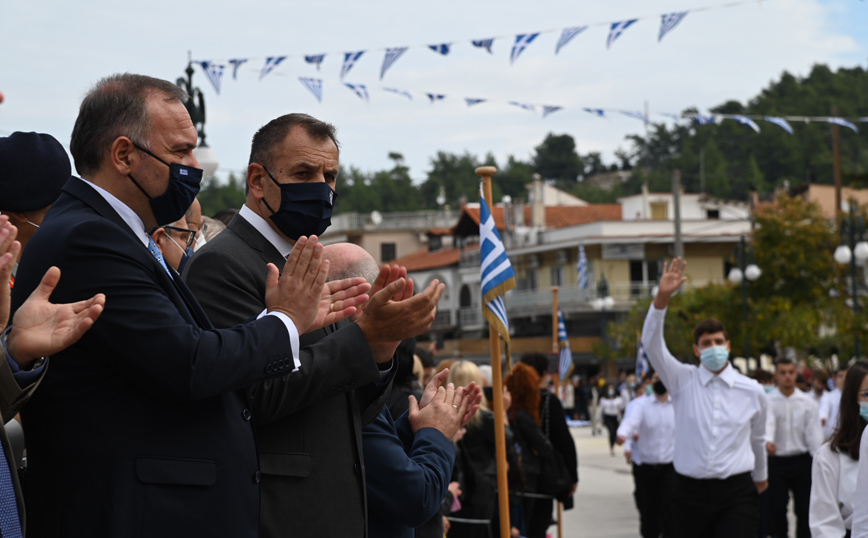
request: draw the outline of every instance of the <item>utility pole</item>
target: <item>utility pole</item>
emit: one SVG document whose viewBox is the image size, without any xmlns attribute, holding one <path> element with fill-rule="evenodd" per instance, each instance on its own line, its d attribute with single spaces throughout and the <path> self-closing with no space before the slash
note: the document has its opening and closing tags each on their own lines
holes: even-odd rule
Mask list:
<svg viewBox="0 0 868 538">
<path fill-rule="evenodd" d="M 833 156 L 834 175 L 835 185 L 835 214 L 839 221 L 842 215 L 842 185 L 840 161 L 839 142 L 839 126 L 833 123 L 832 128 Z M 831 113 L 833 117 L 837 117 L 837 106 L 833 104 L 831 108 Z"/>
<path fill-rule="evenodd" d="M 680 191 L 681 189 L 681 171 L 676 169 L 672 174 L 673 209 L 674 211 L 674 253 L 675 257 L 683 257 L 683 249 L 681 233 Z"/>
</svg>

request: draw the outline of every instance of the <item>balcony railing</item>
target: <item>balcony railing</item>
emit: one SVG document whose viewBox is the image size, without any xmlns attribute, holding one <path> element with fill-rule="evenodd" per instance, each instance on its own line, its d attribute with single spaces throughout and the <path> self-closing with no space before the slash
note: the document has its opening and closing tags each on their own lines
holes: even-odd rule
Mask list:
<svg viewBox="0 0 868 538">
<path fill-rule="evenodd" d="M 460 258 L 459 267 L 462 268 L 474 267 L 478 269 L 481 265 L 481 260 L 480 251 L 478 248 L 473 248 L 475 249 L 462 250 L 460 254 Z"/>
<path fill-rule="evenodd" d="M 465 307 L 459 309 L 458 312 L 459 328 L 466 330 L 483 327 L 483 317 L 481 307 Z"/>
<path fill-rule="evenodd" d="M 453 228 L 461 214 L 459 210 L 424 210 L 411 212 L 389 212 L 380 214 L 381 219 L 377 224 L 373 221 L 371 215 L 367 213 L 345 213 L 332 217 L 332 223 L 329 229 L 329 233 L 341 233 L 359 230 L 374 230 L 378 229 L 389 230 L 409 230 L 424 231 L 431 228 Z"/>
<path fill-rule="evenodd" d="M 453 327 L 452 318 L 452 311 L 446 310 L 438 309 L 434 320 L 431 327 L 431 330 L 439 330 L 450 329 Z"/>
</svg>

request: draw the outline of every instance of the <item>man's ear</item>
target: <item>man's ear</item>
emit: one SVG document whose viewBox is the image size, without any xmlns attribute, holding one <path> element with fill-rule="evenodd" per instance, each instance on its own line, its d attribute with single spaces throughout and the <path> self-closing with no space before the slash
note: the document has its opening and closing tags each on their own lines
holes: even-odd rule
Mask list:
<svg viewBox="0 0 868 538">
<path fill-rule="evenodd" d="M 159 245 L 161 241 L 165 239 L 166 233 L 165 229 L 161 227 L 156 229 L 151 235 L 151 237 L 155 243 Z"/>
<path fill-rule="evenodd" d="M 731 342 L 732 341 L 728 340 L 726 342 L 727 351 L 730 352 L 731 352 Z"/>
<path fill-rule="evenodd" d="M 264 182 L 269 179 L 265 170 L 259 163 L 252 163 L 248 166 L 247 179 L 247 185 L 250 193 L 252 193 L 256 199 L 260 199 L 264 198 Z"/>
<path fill-rule="evenodd" d="M 137 159 L 139 158 L 137 150 L 130 139 L 125 136 L 119 136 L 112 144 L 109 157 L 112 165 L 120 175 L 128 175 Z"/>
<path fill-rule="evenodd" d="M 693 346 L 693 350 L 695 355 L 697 358 L 700 357 L 701 354 L 699 349 L 697 345 L 695 343 Z"/>
</svg>

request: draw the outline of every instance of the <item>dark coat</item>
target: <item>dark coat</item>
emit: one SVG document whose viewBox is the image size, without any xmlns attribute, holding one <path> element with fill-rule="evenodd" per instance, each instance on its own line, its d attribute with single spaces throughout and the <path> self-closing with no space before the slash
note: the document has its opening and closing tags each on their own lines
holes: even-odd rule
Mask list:
<svg viewBox="0 0 868 538">
<path fill-rule="evenodd" d="M 548 402 L 548 414 L 550 422 L 548 426 L 548 437 L 555 450 L 560 453 L 571 478 L 572 483 L 578 483 L 578 458 L 574 440 L 567 424 L 563 407 L 559 399 L 547 389 L 541 389 L 540 416 L 543 423 L 541 427 L 545 434 L 546 428 L 544 417 L 546 416 L 546 402 Z"/>
</svg>

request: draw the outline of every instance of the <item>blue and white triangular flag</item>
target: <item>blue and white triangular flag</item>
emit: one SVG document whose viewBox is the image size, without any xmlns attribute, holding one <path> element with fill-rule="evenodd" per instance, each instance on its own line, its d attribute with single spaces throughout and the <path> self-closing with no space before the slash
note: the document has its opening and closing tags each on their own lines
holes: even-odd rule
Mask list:
<svg viewBox="0 0 868 538">
<path fill-rule="evenodd" d="M 670 118 L 677 121 L 680 121 L 684 118 L 682 116 L 678 114 L 666 113 L 659 113 L 659 115 Z"/>
<path fill-rule="evenodd" d="M 247 62 L 247 59 L 230 59 L 229 62 L 233 67 L 233 80 L 237 80 L 237 75 L 238 69 L 243 63 Z"/>
<path fill-rule="evenodd" d="M 213 86 L 217 94 L 219 95 L 222 78 L 225 66 L 221 64 L 220 65 L 207 61 L 201 61 L 200 64 L 206 76 Z"/>
<path fill-rule="evenodd" d="M 515 274 L 512 268 L 504 246 L 497 230 L 494 219 L 484 198 L 480 192 L 480 256 L 481 286 L 484 317 L 489 321 L 491 328 L 496 329 L 507 343 L 510 343 L 509 326 L 503 294 L 510 289 L 516 288 Z"/>
<path fill-rule="evenodd" d="M 650 369 L 648 358 L 642 343 L 641 339 L 639 337 L 638 342 L 636 364 L 636 372 L 635 370 L 636 377 L 640 379 L 651 370 Z"/>
<path fill-rule="evenodd" d="M 268 74 L 282 62 L 287 56 L 281 56 L 279 57 L 267 57 L 264 65 L 260 73 L 260 80 Z"/>
<path fill-rule="evenodd" d="M 621 109 L 620 113 L 626 116 L 638 119 L 644 123 L 649 123 L 649 119 L 643 112 L 622 110 Z"/>
<path fill-rule="evenodd" d="M 385 53 L 384 60 L 381 69 L 380 79 L 382 80 L 385 73 L 397 60 L 407 49 L 407 47 L 398 47 L 396 48 L 388 48 Z"/>
<path fill-rule="evenodd" d="M 755 131 L 756 133 L 760 133 L 760 128 L 755 121 L 748 117 L 739 115 L 737 116 L 733 116 L 731 119 L 749 127 Z"/>
<path fill-rule="evenodd" d="M 320 103 L 322 102 L 322 79 L 318 79 L 306 77 L 299 77 L 300 82 L 315 96 Z"/>
<path fill-rule="evenodd" d="M 315 64 L 318 71 L 320 70 L 320 66 L 324 59 L 325 54 L 319 54 L 317 55 L 305 55 L 304 58 L 305 62 L 311 64 Z"/>
<path fill-rule="evenodd" d="M 486 99 L 476 98 L 465 98 L 465 100 L 468 106 L 469 107 L 486 101 Z"/>
<path fill-rule="evenodd" d="M 602 109 L 590 108 L 583 108 L 583 110 L 589 113 L 597 116 L 601 118 L 605 118 L 605 111 Z"/>
<path fill-rule="evenodd" d="M 490 39 L 474 40 L 472 41 L 472 45 L 479 48 L 485 48 L 488 52 L 493 54 L 492 50 L 492 46 L 494 39 L 492 38 L 488 38 Z"/>
<path fill-rule="evenodd" d="M 357 52 L 351 52 L 345 53 L 345 59 L 341 69 L 340 76 L 341 81 L 345 76 L 360 58 L 365 51 L 359 51 Z"/>
<path fill-rule="evenodd" d="M 611 44 L 630 26 L 639 19 L 634 19 L 630 20 L 612 23 L 610 31 L 607 41 L 607 48 L 610 48 Z"/>
<path fill-rule="evenodd" d="M 692 117 L 696 123 L 700 125 L 706 125 L 713 124 L 717 122 L 717 117 L 713 115 L 707 115 L 697 114 Z"/>
<path fill-rule="evenodd" d="M 665 35 L 679 24 L 688 13 L 688 11 L 681 12 L 675 12 L 661 15 L 661 25 L 658 40 L 659 43 Z"/>
<path fill-rule="evenodd" d="M 531 104 L 518 102 L 514 101 L 509 101 L 508 104 L 519 107 L 525 110 L 536 113 L 535 112 L 535 106 Z"/>
<path fill-rule="evenodd" d="M 510 64 L 513 64 L 518 57 L 533 40 L 540 34 L 538 32 L 533 34 L 521 34 L 516 36 L 516 40 L 512 49 L 510 59 Z"/>
<path fill-rule="evenodd" d="M 367 103 L 369 102 L 369 95 L 365 85 L 361 84 L 344 83 L 345 85 L 353 91 L 356 95 Z"/>
<path fill-rule="evenodd" d="M 444 94 L 440 94 L 426 93 L 426 94 L 430 101 L 432 103 L 439 100 L 443 100 L 446 96 Z"/>
<path fill-rule="evenodd" d="M 577 260 L 577 269 L 578 277 L 577 284 L 580 289 L 587 289 L 588 285 L 588 271 L 587 269 L 588 261 L 583 244 L 580 243 Z"/>
<path fill-rule="evenodd" d="M 565 324 L 563 312 L 558 307 L 558 344 L 560 348 L 558 367 L 559 380 L 563 381 L 569 374 L 574 366 L 572 354 Z"/>
<path fill-rule="evenodd" d="M 556 55 L 560 49 L 570 42 L 573 38 L 588 28 L 587 26 L 582 26 L 580 27 L 575 27 L 567 28 L 563 30 L 559 39 L 556 46 Z"/>
<path fill-rule="evenodd" d="M 765 116 L 763 119 L 768 122 L 772 123 L 780 127 L 784 130 L 791 135 L 794 135 L 794 131 L 791 125 L 784 118 L 778 117 L 769 116 Z"/>
<path fill-rule="evenodd" d="M 383 90 L 389 92 L 404 96 L 411 100 L 412 100 L 412 96 L 408 91 L 391 88 L 383 88 Z"/>
<path fill-rule="evenodd" d="M 544 118 L 553 113 L 557 111 L 562 109 L 562 107 L 561 106 L 551 105 L 544 105 L 543 108 L 542 114 L 542 118 Z"/>
<path fill-rule="evenodd" d="M 838 117 L 829 117 L 824 120 L 830 123 L 835 124 L 849 128 L 856 133 L 860 133 L 856 125 L 842 118 Z"/>
<path fill-rule="evenodd" d="M 447 55 L 450 51 L 451 43 L 442 43 L 444 44 L 430 45 L 428 46 L 430 49 L 442 55 Z"/>
</svg>

